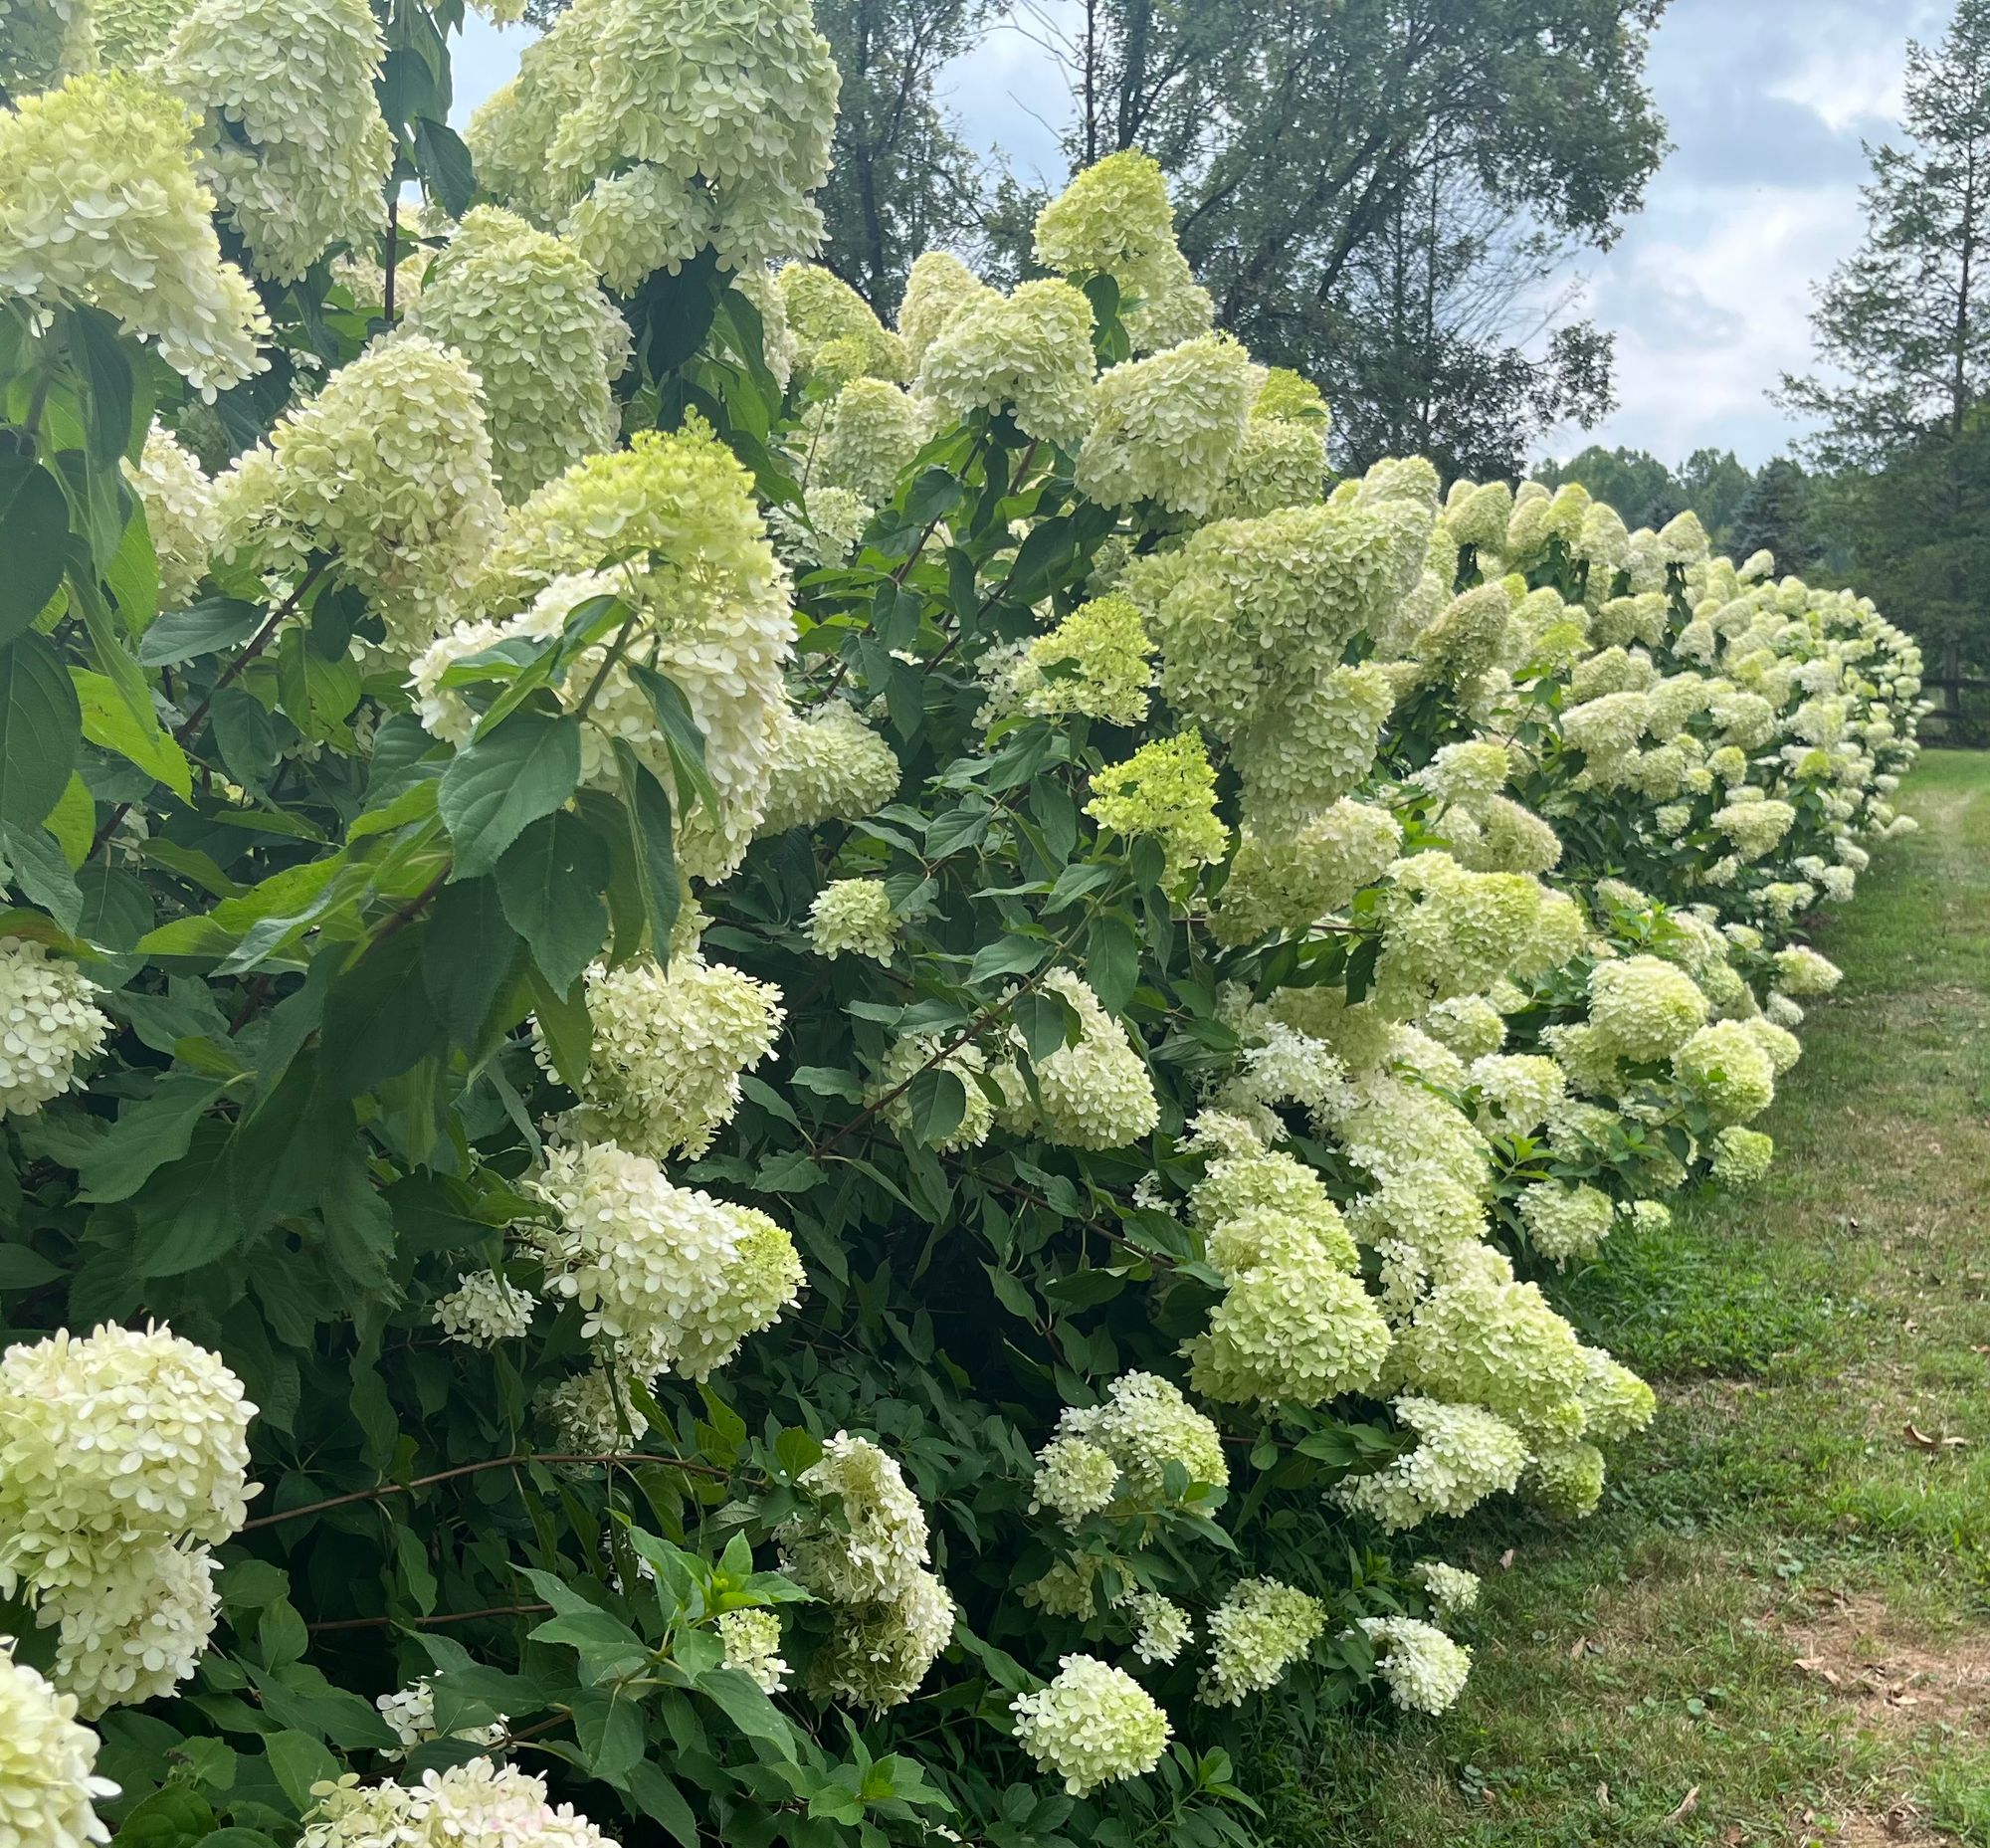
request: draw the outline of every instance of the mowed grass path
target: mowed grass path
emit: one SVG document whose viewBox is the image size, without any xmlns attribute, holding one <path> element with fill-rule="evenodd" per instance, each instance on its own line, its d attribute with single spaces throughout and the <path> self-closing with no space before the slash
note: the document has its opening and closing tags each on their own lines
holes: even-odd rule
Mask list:
<svg viewBox="0 0 1990 1848">
<path fill-rule="evenodd" d="M 1329 1721 L 1302 1743 L 1269 1740 L 1252 1784 L 1276 1791 L 1263 1838 L 1287 1848 L 1483 1848 L 1540 1844 L 1990 1841 L 1990 754 L 1927 754 L 1901 794 L 1922 832 L 1881 848 L 1852 908 L 1829 916 L 1816 940 L 1847 972 L 1836 996 L 1811 1004 L 1803 1057 L 1765 1123 L 1779 1144 L 1774 1172 L 1753 1194 L 1684 1211 L 1664 1236 L 1612 1239 L 1603 1262 L 1560 1292 L 1583 1328 L 1656 1384 L 1663 1408 L 1650 1434 L 1619 1452 L 1603 1509 L 1587 1524 L 1563 1529 L 1516 1515 L 1428 1534 L 1429 1551 L 1486 1573 L 1474 1680 L 1442 1722 Z"/>
</svg>

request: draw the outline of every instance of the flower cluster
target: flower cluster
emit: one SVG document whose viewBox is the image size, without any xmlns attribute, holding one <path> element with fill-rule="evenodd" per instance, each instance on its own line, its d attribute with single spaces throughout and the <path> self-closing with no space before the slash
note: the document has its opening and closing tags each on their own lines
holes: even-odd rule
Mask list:
<svg viewBox="0 0 1990 1848">
<path fill-rule="evenodd" d="M 1124 1026 L 1107 1013 L 1091 987 L 1073 971 L 1058 969 L 1043 977 L 1042 991 L 1061 997 L 1076 1018 L 1076 1038 L 1032 1063 L 1038 1089 L 1033 1100 L 1016 1076 L 1004 1088 L 1010 1104 L 1004 1115 L 1005 1127 L 1036 1130 L 1054 1144 L 1091 1149 L 1117 1148 L 1150 1134 L 1158 1121 L 1159 1104 L 1146 1064 Z"/>
<path fill-rule="evenodd" d="M 1077 480 L 1080 489 L 1104 506 L 1129 506 L 1146 500 L 1172 512 L 1206 515 L 1218 499 L 1249 427 L 1251 409 L 1264 375 L 1236 340 L 1214 333 L 1108 369 L 1097 381 L 1093 425 L 1078 459 Z"/>
<path fill-rule="evenodd" d="M 884 378 L 864 376 L 852 379 L 821 407 L 806 458 L 807 484 L 812 488 L 842 488 L 874 507 L 890 500 L 910 464 L 932 432 L 931 406 Z"/>
<path fill-rule="evenodd" d="M 1065 449 L 1077 448 L 1091 424 L 1094 391 L 1092 306 L 1080 292 L 1061 281 L 1024 282 L 1008 297 L 990 294 L 967 301 L 953 312 L 927 346 L 918 372 L 918 390 L 953 418 L 964 420 L 975 412 L 1008 413 L 1026 435 Z"/>
<path fill-rule="evenodd" d="M 214 1354 L 161 1329 L 133 1332 L 106 1325 L 82 1339 L 64 1332 L 0 1354 L 0 1592 L 25 1591 L 44 1626 L 58 1626 L 56 1681 L 92 1716 L 109 1706 L 163 1696 L 191 1672 L 213 1628 L 217 1607 L 205 1543 L 223 1542 L 241 1528 L 247 1515 L 247 1428 L 257 1409 L 245 1401 L 240 1380 Z"/>
<path fill-rule="evenodd" d="M 785 1687 L 790 1665 L 779 1655 L 782 1644 L 779 1616 L 769 1609 L 743 1608 L 722 1612 L 714 1622 L 724 1653 L 723 1664 L 744 1674 L 766 1694 L 781 1692 Z"/>
<path fill-rule="evenodd" d="M 823 1456 L 795 1480 L 813 1506 L 781 1530 L 783 1569 L 801 1585 L 839 1607 L 837 1631 L 810 1665 L 809 1683 L 820 1695 L 881 1711 L 909 1699 L 953 1634 L 953 1600 L 928 1566 L 927 1520 L 896 1461 L 869 1439 L 840 1432 L 825 1443 Z"/>
<path fill-rule="evenodd" d="M 1215 777 L 1201 733 L 1191 729 L 1141 744 L 1128 759 L 1106 765 L 1094 775 L 1087 812 L 1104 827 L 1128 836 L 1153 835 L 1162 845 L 1167 879 L 1172 883 L 1192 875 L 1196 867 L 1220 860 L 1228 846 L 1228 832 L 1215 815 Z"/>
<path fill-rule="evenodd" d="M 1247 826 L 1242 833 L 1212 925 L 1220 941 L 1238 945 L 1277 929 L 1301 932 L 1345 908 L 1358 890 L 1380 878 L 1397 856 L 1402 840 L 1401 826 L 1387 809 L 1343 798 L 1320 810 L 1293 834 L 1267 837 Z"/>
<path fill-rule="evenodd" d="M 1166 1715 L 1132 1677 L 1089 1655 L 1073 1654 L 1063 1657 L 1058 1675 L 1043 1689 L 1015 1697 L 1011 1704 L 1017 1742 L 1044 1771 L 1062 1777 L 1068 1793 L 1083 1796 L 1101 1784 L 1151 1772 L 1158 1762 L 1172 1732 Z"/>
<path fill-rule="evenodd" d="M 536 1233 L 553 1289 L 581 1304 L 584 1334 L 604 1335 L 649 1375 L 668 1369 L 700 1380 L 730 1359 L 746 1336 L 770 1327 L 801 1293 L 803 1272 L 789 1235 L 768 1216 L 669 1182 L 654 1161 L 605 1141 L 549 1151 L 545 1172 L 530 1183 L 532 1192 L 556 1213 L 557 1223 Z"/>
<path fill-rule="evenodd" d="M 1137 606 L 1123 596 L 1110 594 L 1083 603 L 1048 632 L 1000 659 L 982 719 L 990 723 L 1015 714 L 1048 718 L 1087 716 L 1121 725 L 1137 725 L 1149 711 L 1153 648 Z"/>
<path fill-rule="evenodd" d="M 433 1325 L 443 1330 L 446 1339 L 477 1348 L 487 1348 L 501 1340 L 517 1338 L 528 1333 L 537 1299 L 492 1270 L 465 1273 L 455 1289 L 435 1299 Z"/>
<path fill-rule="evenodd" d="M 58 1694 L 40 1674 L 15 1660 L 10 1639 L 0 1639 L 0 1842 L 11 1848 L 80 1848 L 109 1841 L 109 1829 L 97 1815 L 96 1804 L 118 1795 L 117 1784 L 94 1773 L 99 1743 L 93 1732 L 76 1722 L 77 1702 L 73 1696 Z"/>
<path fill-rule="evenodd" d="M 774 752 L 759 833 L 769 835 L 830 820 L 859 821 L 889 803 L 897 792 L 903 771 L 890 745 L 846 702 L 831 700 L 806 719 L 786 714 L 776 732 Z"/>
<path fill-rule="evenodd" d="M 425 1676 L 406 1687 L 376 1699 L 375 1706 L 400 1743 L 401 1751 L 389 1755 L 404 1756 L 412 1747 L 443 1738 L 436 1719 L 434 1688 Z M 502 1716 L 490 1725 L 460 1729 L 448 1737 L 484 1746 L 497 1745 L 506 1735 L 506 1718 Z"/>
<path fill-rule="evenodd" d="M 810 914 L 811 942 L 817 953 L 831 960 L 847 953 L 889 963 L 896 950 L 897 930 L 889 892 L 881 880 L 848 879 L 830 882 L 812 902 Z"/>
<path fill-rule="evenodd" d="M 216 483 L 216 568 L 264 574 L 275 586 L 298 582 L 314 553 L 332 553 L 343 580 L 365 595 L 386 624 L 390 648 L 405 656 L 426 645 L 454 614 L 497 530 L 500 513 L 480 382 L 461 355 L 423 336 L 407 335 L 378 343 L 334 374 L 314 399 L 279 420 L 267 443 L 244 453 Z"/>
<path fill-rule="evenodd" d="M 1446 1622 L 1477 1607 L 1482 1581 L 1474 1572 L 1439 1561 L 1421 1561 L 1413 1569 L 1413 1575 L 1429 1594 L 1438 1616 Z"/>
<path fill-rule="evenodd" d="M 256 274 L 280 283 L 298 281 L 333 244 L 366 250 L 386 224 L 386 188 L 394 157 L 393 141 L 374 96 L 387 46 L 366 0 L 196 0 L 159 56 L 162 83 L 203 117 L 202 172 L 242 240 Z"/>
<path fill-rule="evenodd" d="M 614 290 L 631 296 L 654 270 L 676 271 L 707 247 L 727 269 L 740 270 L 811 250 L 822 235 L 822 215 L 808 195 L 827 177 L 838 83 L 837 69 L 804 1 L 603 0 L 567 10 L 522 59 L 517 79 L 476 112 L 469 137 L 480 175 L 502 202 L 569 236 Z"/>
<path fill-rule="evenodd" d="M 1197 1697 L 1213 1706 L 1239 1706 L 1248 1697 L 1274 1688 L 1293 1662 L 1304 1656 L 1324 1629 L 1326 1612 L 1319 1601 L 1277 1579 L 1261 1577 L 1243 1580 L 1234 1585 L 1208 1620 L 1211 1653 Z"/>
<path fill-rule="evenodd" d="M 419 302 L 405 324 L 463 353 L 483 383 L 498 488 L 507 502 L 519 502 L 589 455 L 611 447 L 620 425 L 609 387 L 627 361 L 628 326 L 594 287 L 592 272 L 571 246 L 499 208 L 481 206 L 469 212 L 445 249 L 426 269 Z"/>
<path fill-rule="evenodd" d="M 1434 1626 L 1411 1617 L 1363 1617 L 1358 1626 L 1377 1650 L 1379 1671 L 1397 1707 L 1436 1716 L 1448 1710 L 1462 1693 L 1471 1668 L 1471 1651 L 1453 1641 Z"/>
<path fill-rule="evenodd" d="M 478 597 L 496 612 L 556 591 L 565 574 L 605 572 L 637 614 L 617 664 L 584 652 L 570 668 L 563 697 L 576 706 L 599 679 L 583 739 L 583 779 L 612 786 L 617 775 L 611 740 L 622 739 L 668 787 L 674 782 L 665 732 L 654 702 L 626 665 L 637 662 L 676 685 L 704 739 L 704 765 L 719 805 L 714 815 L 701 804 L 678 819 L 677 854 L 686 872 L 720 879 L 736 867 L 762 818 L 789 709 L 783 671 L 792 647 L 793 622 L 785 581 L 755 504 L 749 475 L 708 429 L 695 421 L 674 434 L 639 433 L 626 450 L 587 458 L 512 510 L 483 574 Z M 552 607 L 537 620 L 542 632 L 566 614 Z"/>
<path fill-rule="evenodd" d="M 361 1785 L 353 1773 L 311 1787 L 317 1803 L 306 1815 L 298 1848 L 616 1848 L 612 1839 L 566 1803 L 553 1804 L 543 1780 L 514 1766 L 499 1767 L 487 1757 L 475 1757 L 442 1770 L 427 1769 L 417 1785 Z"/>
<path fill-rule="evenodd" d="M 271 328 L 253 288 L 235 265 L 224 261 L 211 219 L 214 197 L 194 174 L 192 128 L 182 104 L 125 73 L 74 77 L 59 89 L 20 99 L 0 114 L 0 168 L 10 179 L 0 198 L 0 292 L 28 299 L 39 312 L 82 303 L 115 315 L 127 333 L 155 345 L 161 357 L 207 399 L 265 369 L 259 348 Z"/>
<path fill-rule="evenodd" d="M 1190 1484 L 1222 1491 L 1230 1480 L 1220 1435 L 1214 1423 L 1191 1405 L 1177 1386 L 1158 1375 L 1139 1371 L 1123 1374 L 1113 1382 L 1102 1405 L 1082 1408 L 1067 1406 L 1060 1416 L 1058 1436 L 1081 1439 L 1103 1453 L 1116 1465 L 1121 1479 L 1120 1498 L 1142 1508 L 1160 1507 L 1168 1501 L 1167 1474 L 1169 1464 L 1179 1464 Z"/>
<path fill-rule="evenodd" d="M 208 566 L 215 535 L 212 485 L 196 458 L 156 422 L 149 431 L 136 466 L 126 462 L 123 470 L 144 511 L 146 528 L 159 572 L 161 607 L 171 610 L 192 602 Z"/>
<path fill-rule="evenodd" d="M 30 1117 L 72 1089 L 76 1064 L 100 1049 L 111 1022 L 95 1004 L 96 987 L 73 964 L 51 955 L 44 945 L 22 936 L 0 938 L 0 1116 Z"/>
<path fill-rule="evenodd" d="M 625 1149 L 661 1162 L 676 1154 L 698 1157 L 738 1109 L 741 1073 L 768 1057 L 784 1018 L 779 989 L 695 953 L 675 956 L 666 968 L 646 956 L 610 969 L 597 963 L 585 973 L 585 997 L 594 1030 L 572 1129 L 581 1140 L 612 1140 Z M 544 1069 L 552 1070 L 552 1055 L 542 1038 L 535 1038 L 535 1053 Z"/>
</svg>

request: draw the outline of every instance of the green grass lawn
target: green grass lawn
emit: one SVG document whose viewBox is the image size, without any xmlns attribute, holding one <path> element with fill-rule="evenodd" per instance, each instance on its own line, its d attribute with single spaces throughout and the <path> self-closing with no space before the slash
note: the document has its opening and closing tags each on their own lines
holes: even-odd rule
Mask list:
<svg viewBox="0 0 1990 1848">
<path fill-rule="evenodd" d="M 1812 1005 L 1801 1062 L 1764 1124 L 1779 1143 L 1773 1174 L 1755 1193 L 1684 1212 L 1662 1236 L 1612 1239 L 1604 1260 L 1561 1292 L 1581 1326 L 1657 1386 L 1663 1410 L 1649 1435 L 1619 1452 L 1602 1511 L 1572 1529 L 1511 1516 L 1428 1534 L 1429 1550 L 1485 1573 L 1474 1679 L 1456 1711 L 1436 1723 L 1333 1719 L 1307 1739 L 1269 1738 L 1250 1785 L 1274 1791 L 1264 1839 L 1296 1848 L 1469 1848 L 1492 1844 L 1990 1841 L 1990 754 L 1928 754 L 1902 793 L 1922 832 L 1880 849 L 1852 907 L 1830 917 L 1817 941 L 1847 972 L 1837 995 Z"/>
</svg>

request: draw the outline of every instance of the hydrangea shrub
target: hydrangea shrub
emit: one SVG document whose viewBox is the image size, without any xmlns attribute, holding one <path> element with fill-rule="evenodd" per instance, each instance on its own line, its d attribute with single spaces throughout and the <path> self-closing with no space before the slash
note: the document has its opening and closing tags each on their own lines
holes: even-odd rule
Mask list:
<svg viewBox="0 0 1990 1848">
<path fill-rule="evenodd" d="M 0 126 L 0 1846 L 590 1848 L 595 1843 L 1249 1842 L 1253 1808 L 1231 1767 L 1257 1703 L 1443 1712 L 1466 1684 L 1477 1579 L 1440 1558 L 1448 1523 L 1502 1494 L 1577 1519 L 1655 1407 L 1650 1390 L 1561 1317 L 1543 1284 L 1693 1191 L 1758 1181 L 1774 1152 L 1757 1120 L 1839 972 L 1803 938 L 1818 908 L 1850 900 L 1915 751 L 1919 655 L 1868 600 L 1713 556 L 1692 515 L 1638 533 L 1576 488 L 1451 483 L 1414 457 L 1332 481 L 1320 394 L 1213 330 L 1154 162 L 1128 150 L 1080 175 L 1037 225 L 1038 276 L 1004 293 L 941 252 L 920 259 L 896 328 L 809 258 L 836 74 L 802 0 L 576 0 L 460 141 L 445 125 L 456 7 L 213 0 L 137 14 L 69 1 L 25 8 Z"/>
</svg>

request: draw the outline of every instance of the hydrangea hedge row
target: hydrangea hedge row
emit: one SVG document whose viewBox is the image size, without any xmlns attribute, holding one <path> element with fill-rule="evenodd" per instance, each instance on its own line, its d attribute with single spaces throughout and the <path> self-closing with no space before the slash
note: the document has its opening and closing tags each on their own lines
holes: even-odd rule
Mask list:
<svg viewBox="0 0 1990 1848">
<path fill-rule="evenodd" d="M 1230 1756 L 1255 1702 L 1443 1711 L 1466 1680 L 1476 1579 L 1442 1559 L 1447 1522 L 1498 1494 L 1580 1517 L 1652 1394 L 1555 1312 L 1535 1281 L 1697 1190 L 1759 1179 L 1772 1153 L 1757 1119 L 1835 969 L 1802 940 L 1816 908 L 1848 900 L 1914 750 L 1918 654 L 1866 600 L 1711 556 L 1692 515 L 1637 533 L 1578 489 L 1440 482 L 1414 458 L 1331 483 L 1320 395 L 1212 330 L 1152 162 L 1128 151 L 1079 176 L 1038 222 L 1039 277 L 1003 294 L 942 252 L 919 261 L 896 328 L 809 263 L 837 79 L 801 0 L 578 0 L 459 141 L 446 119 L 452 0 L 6 0 L 0 154 L 0 1846 L 581 1848 L 593 1843 L 1249 1842 L 1255 1813 Z"/>
</svg>

